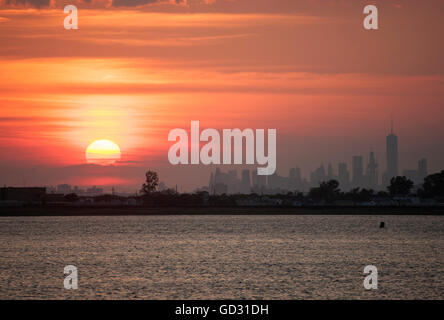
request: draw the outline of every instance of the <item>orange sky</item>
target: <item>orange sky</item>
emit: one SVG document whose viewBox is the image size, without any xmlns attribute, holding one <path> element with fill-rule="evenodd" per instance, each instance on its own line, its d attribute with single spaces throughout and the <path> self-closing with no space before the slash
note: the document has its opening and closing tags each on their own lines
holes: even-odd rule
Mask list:
<svg viewBox="0 0 444 320">
<path fill-rule="evenodd" d="M 209 168 L 172 167 L 167 163 L 168 131 L 174 128 L 189 128 L 190 120 L 199 120 L 202 128 L 276 128 L 278 132 L 278 173 L 286 175 L 290 167 L 301 166 L 304 176 L 322 163 L 347 161 L 355 154 L 367 155 L 373 149 L 385 169 L 385 136 L 388 131 L 390 114 L 394 114 L 400 145 L 401 169 L 415 168 L 418 158 L 428 157 L 431 171 L 443 170 L 444 156 L 441 139 L 444 135 L 442 38 L 444 5 L 442 1 L 388 1 L 243 0 L 183 1 L 177 5 L 164 1 L 133 0 L 129 1 L 4 1 L 0 3 L 0 165 L 0 183 L 16 185 L 61 183 L 94 184 L 93 173 L 78 170 L 86 163 L 84 155 L 87 145 L 97 139 L 109 139 L 120 145 L 122 157 L 118 170 L 106 169 L 97 170 L 97 176 L 113 183 L 140 184 L 139 174 L 147 168 L 156 168 L 167 185 L 178 184 L 188 190 L 207 183 Z M 380 13 L 380 31 L 365 31 L 362 26 L 364 4 L 377 3 Z M 79 9 L 79 30 L 63 30 L 64 4 L 77 4 Z"/>
</svg>

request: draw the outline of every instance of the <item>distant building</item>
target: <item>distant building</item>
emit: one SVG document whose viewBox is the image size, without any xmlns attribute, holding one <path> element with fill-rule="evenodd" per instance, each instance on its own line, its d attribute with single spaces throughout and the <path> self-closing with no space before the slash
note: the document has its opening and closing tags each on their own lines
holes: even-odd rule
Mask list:
<svg viewBox="0 0 444 320">
<path fill-rule="evenodd" d="M 237 176 L 237 170 L 229 170 L 227 174 L 225 183 L 227 184 L 228 189 L 228 193 L 238 193 L 242 190 L 240 190 L 241 186 L 240 187 L 240 182 Z"/>
<path fill-rule="evenodd" d="M 330 180 L 337 179 L 337 177 L 335 177 L 333 172 L 333 168 L 331 164 L 332 163 L 329 163 L 327 171 L 327 180 Z"/>
<path fill-rule="evenodd" d="M 416 170 L 410 170 L 406 169 L 408 170 L 403 170 L 403 171 L 402 175 L 406 177 L 410 180 L 416 184 L 417 184 L 418 178 L 418 171 Z"/>
<path fill-rule="evenodd" d="M 214 194 L 217 195 L 228 194 L 228 188 L 226 184 L 222 183 L 216 183 L 214 187 Z"/>
<path fill-rule="evenodd" d="M 257 170 L 254 170 L 252 173 L 252 191 L 255 193 L 262 194 L 266 191 L 267 183 L 266 176 L 264 175 L 259 175 L 257 174 Z"/>
<path fill-rule="evenodd" d="M 208 187 L 210 194 L 214 194 L 215 181 L 213 172 L 211 172 L 210 177 L 209 183 Z"/>
<path fill-rule="evenodd" d="M 353 156 L 352 163 L 352 169 L 353 173 L 352 182 L 353 187 L 363 187 L 365 183 L 364 184 L 363 164 L 363 157 L 361 156 Z"/>
<path fill-rule="evenodd" d="M 78 186 L 74 186 L 73 190 L 72 188 L 72 193 L 74 193 L 80 196 L 81 195 L 83 195 L 85 191 L 82 189 L 78 188 Z"/>
<path fill-rule="evenodd" d="M 288 191 L 288 183 L 289 179 L 288 177 L 284 177 L 279 175 L 275 172 L 274 174 L 267 177 L 268 181 L 268 191 L 272 193 L 281 193 L 284 191 Z"/>
<path fill-rule="evenodd" d="M 427 164 L 427 159 L 425 158 L 423 158 L 419 160 L 418 165 L 418 183 L 422 183 L 424 182 L 424 178 L 427 177 L 428 173 Z"/>
<path fill-rule="evenodd" d="M 347 164 L 345 163 L 339 163 L 338 166 L 338 181 L 342 190 L 346 191 L 350 189 L 350 176 L 349 172 L 347 168 Z"/>
<path fill-rule="evenodd" d="M 398 137 L 394 134 L 393 129 L 393 122 L 391 128 L 391 132 L 386 138 L 386 152 L 387 170 L 383 176 L 383 186 L 389 186 L 391 178 L 398 176 L 399 172 L 398 165 Z"/>
<path fill-rule="evenodd" d="M 98 188 L 95 186 L 92 187 L 87 189 L 86 191 L 86 195 L 91 196 L 103 195 L 103 190 L 102 188 Z"/>
<path fill-rule="evenodd" d="M 310 178 L 312 186 L 317 186 L 322 182 L 326 181 L 327 180 L 327 176 L 325 172 L 324 165 L 320 165 L 322 166 L 318 168 L 310 174 Z"/>
<path fill-rule="evenodd" d="M 168 190 L 168 189 L 164 182 L 159 182 L 159 184 L 157 188 L 158 191 L 161 192 L 167 190 Z"/>
<path fill-rule="evenodd" d="M 424 179 L 427 175 L 427 161 L 424 157 L 422 159 L 418 161 L 418 166 L 417 170 L 404 170 L 403 172 L 403 176 L 405 176 L 409 179 L 414 182 L 415 185 L 419 185 L 423 183 Z"/>
<path fill-rule="evenodd" d="M 246 194 L 252 193 L 251 192 L 251 185 L 250 170 L 247 169 L 242 171 L 241 189 L 241 193 Z"/>
<path fill-rule="evenodd" d="M 297 168 L 291 168 L 289 172 L 288 185 L 288 190 L 293 191 L 294 191 L 301 188 L 301 172 L 300 168 L 296 167 Z"/>
<path fill-rule="evenodd" d="M 367 164 L 366 177 L 367 182 L 366 187 L 367 187 L 371 189 L 376 190 L 378 186 L 378 165 L 375 158 L 374 153 L 375 152 L 370 152 L 368 166 Z"/>
<path fill-rule="evenodd" d="M 61 184 L 57 186 L 57 193 L 62 194 L 68 194 L 72 193 L 72 190 L 70 185 L 68 184 Z"/>
<path fill-rule="evenodd" d="M 263 188 L 265 188 L 267 184 L 267 176 L 265 175 L 258 175 L 257 178 L 257 183 L 258 187 Z M 257 172 L 256 173 L 257 175 Z"/>
<path fill-rule="evenodd" d="M 65 196 L 64 194 L 56 193 L 45 194 L 44 201 L 47 203 L 58 203 L 65 202 Z"/>
<path fill-rule="evenodd" d="M 44 200 L 46 193 L 46 187 L 2 187 L 0 190 L 0 201 L 8 201 L 31 202 L 38 202 Z"/>
</svg>

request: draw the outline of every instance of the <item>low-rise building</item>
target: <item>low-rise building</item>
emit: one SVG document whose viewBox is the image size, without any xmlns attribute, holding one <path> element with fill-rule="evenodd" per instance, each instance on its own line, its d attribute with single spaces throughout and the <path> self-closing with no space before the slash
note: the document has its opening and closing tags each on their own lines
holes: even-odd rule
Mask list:
<svg viewBox="0 0 444 320">
<path fill-rule="evenodd" d="M 0 190 L 0 201 L 8 201 L 31 202 L 41 202 L 44 198 L 46 194 L 46 187 L 2 187 Z"/>
</svg>

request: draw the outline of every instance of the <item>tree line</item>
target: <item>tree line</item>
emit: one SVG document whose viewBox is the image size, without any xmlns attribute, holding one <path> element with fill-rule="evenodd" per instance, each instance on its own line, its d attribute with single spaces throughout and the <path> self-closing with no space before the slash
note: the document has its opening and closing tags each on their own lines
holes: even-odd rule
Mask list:
<svg viewBox="0 0 444 320">
<path fill-rule="evenodd" d="M 278 199 L 283 204 L 293 204 L 297 202 L 304 204 L 316 203 L 329 204 L 342 200 L 357 203 L 367 202 L 377 199 L 393 199 L 407 197 L 418 197 L 422 199 L 436 199 L 440 201 L 444 201 L 444 170 L 438 173 L 432 174 L 426 177 L 421 185 L 413 191 L 414 185 L 413 181 L 404 176 L 393 177 L 386 191 L 376 191 L 371 189 L 361 188 L 355 188 L 348 191 L 341 191 L 338 180 L 332 180 L 321 182 L 318 187 L 311 188 L 309 192 L 305 194 L 296 190 L 285 194 L 265 195 L 270 199 Z M 204 204 L 218 206 L 233 206 L 237 205 L 238 201 L 253 198 L 261 198 L 262 195 L 252 193 L 248 194 L 218 195 L 213 195 L 207 192 L 185 193 L 179 193 L 173 189 L 158 191 L 159 181 L 159 175 L 154 171 L 148 170 L 145 175 L 145 180 L 140 191 L 140 195 L 133 197 L 142 202 L 143 204 L 153 206 L 183 206 L 200 205 Z M 120 196 L 108 194 L 94 197 L 94 202 L 110 202 L 114 200 L 119 200 L 123 201 L 128 198 Z M 65 196 L 65 200 L 69 202 L 77 202 L 80 198 L 75 194 L 69 194 Z"/>
<path fill-rule="evenodd" d="M 375 198 L 384 198 L 391 199 L 399 197 L 416 196 L 423 199 L 431 199 L 440 198 L 444 199 L 444 171 L 429 175 L 425 178 L 423 183 L 413 192 L 414 182 L 404 176 L 393 177 L 386 191 L 376 191 L 371 189 L 361 188 L 355 188 L 349 191 L 341 191 L 338 180 L 331 180 L 320 183 L 318 187 L 311 188 L 307 195 L 297 191 L 287 193 L 286 195 L 277 195 L 273 196 L 282 199 L 289 196 L 294 200 L 304 202 L 311 201 L 315 203 L 332 203 L 338 200 L 349 200 L 355 202 L 368 202 Z M 159 180 L 157 173 L 149 170 L 146 174 L 146 180 L 142 187 L 141 191 L 142 197 L 150 203 L 162 202 L 175 199 L 179 202 L 188 203 L 199 201 L 201 195 L 199 193 L 193 194 L 179 194 L 175 191 L 171 189 L 164 191 L 160 193 L 156 191 L 158 186 Z M 237 200 L 248 195 L 221 195 L 217 196 L 208 194 L 209 203 L 218 205 L 234 203 Z"/>
</svg>

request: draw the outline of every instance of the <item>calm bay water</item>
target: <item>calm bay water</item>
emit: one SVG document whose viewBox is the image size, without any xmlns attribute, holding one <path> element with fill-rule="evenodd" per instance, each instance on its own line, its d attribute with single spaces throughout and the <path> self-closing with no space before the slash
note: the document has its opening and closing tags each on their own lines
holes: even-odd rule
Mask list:
<svg viewBox="0 0 444 320">
<path fill-rule="evenodd" d="M 155 216 L 99 217 L 0 217 L 0 299 L 206 299 L 444 299 L 444 217 L 427 216 L 269 216 Z M 63 288 L 63 270 L 66 265 L 76 265 L 79 271 L 79 290 L 67 290 Z M 363 288 L 364 267 L 371 264 L 377 266 L 379 274 L 378 290 L 368 291 Z M 386 229 L 379 229 L 379 221 L 386 221 Z"/>
</svg>

